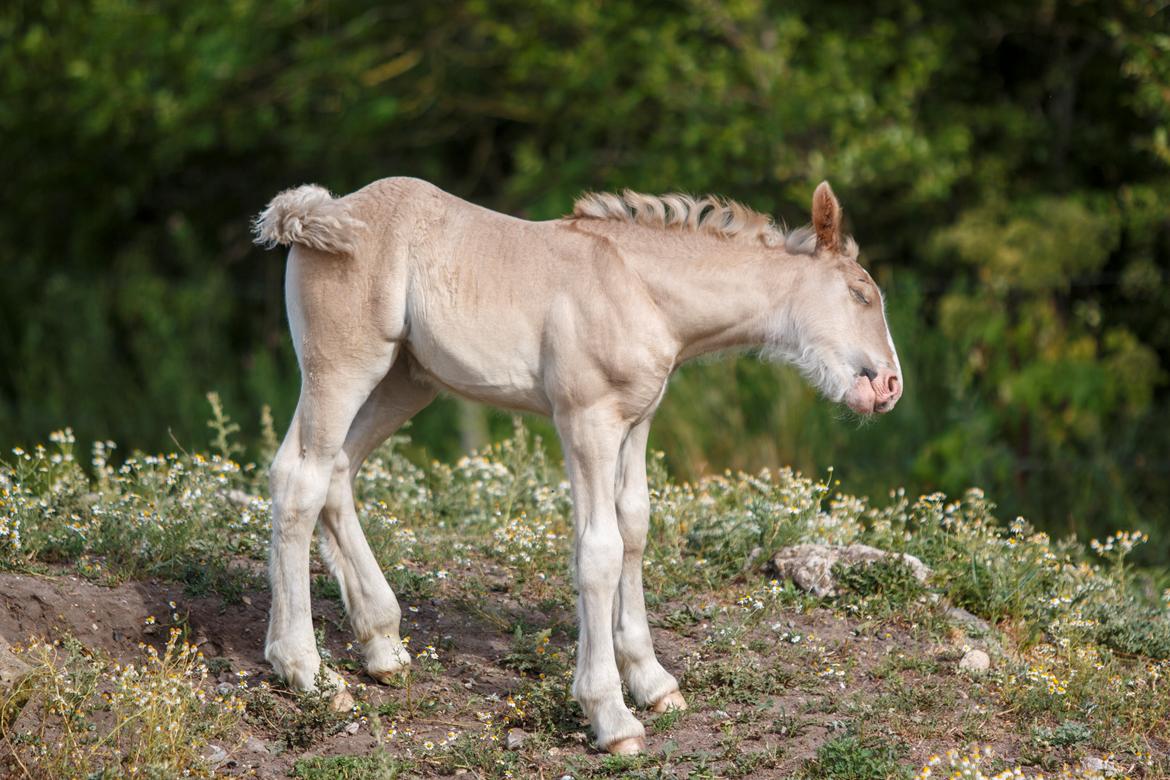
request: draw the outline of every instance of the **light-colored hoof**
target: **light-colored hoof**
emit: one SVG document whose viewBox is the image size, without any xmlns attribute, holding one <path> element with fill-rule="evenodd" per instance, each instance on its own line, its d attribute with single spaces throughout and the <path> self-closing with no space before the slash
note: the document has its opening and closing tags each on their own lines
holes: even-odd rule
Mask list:
<svg viewBox="0 0 1170 780">
<path fill-rule="evenodd" d="M 411 665 L 411 658 L 398 639 L 387 636 L 379 636 L 363 644 L 363 654 L 365 658 L 367 674 L 380 684 L 389 685 L 403 676 Z"/>
<path fill-rule="evenodd" d="M 381 670 L 367 669 L 367 674 L 374 680 L 380 684 L 385 685 L 392 685 L 405 677 L 409 670 L 409 665 L 403 665 L 396 668 L 385 670 Z"/>
<path fill-rule="evenodd" d="M 630 756 L 637 755 L 645 751 L 646 746 L 644 737 L 631 737 L 625 739 L 619 740 L 609 745 L 606 749 L 610 754 L 617 755 Z"/>
<path fill-rule="evenodd" d="M 679 691 L 675 690 L 662 698 L 651 707 L 652 711 L 658 713 L 664 713 L 670 710 L 686 710 L 688 707 L 685 700 Z"/>
</svg>

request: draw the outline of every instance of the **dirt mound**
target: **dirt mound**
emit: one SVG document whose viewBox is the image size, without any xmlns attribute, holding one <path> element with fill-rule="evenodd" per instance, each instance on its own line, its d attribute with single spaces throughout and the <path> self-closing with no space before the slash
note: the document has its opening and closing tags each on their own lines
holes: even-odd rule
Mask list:
<svg viewBox="0 0 1170 780">
<path fill-rule="evenodd" d="M 129 660 L 140 657 L 139 643 L 160 644 L 167 636 L 162 626 L 173 622 L 173 614 L 190 627 L 190 636 L 208 657 L 227 655 L 247 668 L 264 663 L 262 648 L 268 604 L 265 593 L 250 594 L 243 603 L 225 605 L 221 598 L 189 598 L 180 584 L 152 581 L 132 582 L 113 587 L 105 587 L 68 574 L 51 577 L 0 573 L 0 636 L 15 644 L 38 638 L 76 637 L 84 646 L 105 651 L 118 660 Z"/>
</svg>

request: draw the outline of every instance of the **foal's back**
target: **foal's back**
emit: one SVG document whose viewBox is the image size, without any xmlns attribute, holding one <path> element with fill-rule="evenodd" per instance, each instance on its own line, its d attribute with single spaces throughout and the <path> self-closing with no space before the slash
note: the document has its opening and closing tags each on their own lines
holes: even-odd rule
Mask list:
<svg viewBox="0 0 1170 780">
<path fill-rule="evenodd" d="M 365 226 L 351 258 L 330 258 L 333 265 L 352 262 L 351 284 L 359 296 L 348 303 L 368 308 L 372 321 L 397 323 L 385 336 L 403 342 L 419 368 L 433 380 L 460 395 L 510 408 L 551 414 L 566 372 L 574 373 L 574 383 L 587 394 L 591 373 L 622 373 L 621 362 L 635 363 L 631 338 L 648 327 L 643 318 L 652 309 L 614 242 L 579 228 L 573 220 L 525 221 L 471 204 L 419 179 L 393 178 L 377 181 L 337 202 Z M 294 272 L 314 272 L 318 260 L 306 257 Z"/>
</svg>

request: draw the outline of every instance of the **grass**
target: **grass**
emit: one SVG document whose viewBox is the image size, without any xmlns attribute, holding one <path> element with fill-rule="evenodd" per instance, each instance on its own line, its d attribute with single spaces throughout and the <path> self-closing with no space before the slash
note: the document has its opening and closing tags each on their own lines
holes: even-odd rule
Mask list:
<svg viewBox="0 0 1170 780">
<path fill-rule="evenodd" d="M 659 454 L 650 463 L 653 514 L 644 577 L 660 657 L 679 678 L 692 709 L 655 716 L 643 713 L 652 752 L 633 759 L 602 756 L 590 747 L 588 725 L 569 695 L 575 661 L 574 596 L 566 558 L 571 536 L 569 487 L 543 447 L 518 424 L 513 437 L 452 464 L 414 464 L 401 455 L 402 436 L 382 447 L 359 474 L 356 487 L 362 525 L 404 608 L 403 632 L 416 663 L 390 688 L 362 684 L 361 659 L 345 629 L 339 588 L 318 564 L 312 584 L 322 656 L 351 680 L 358 703 L 353 713 L 337 715 L 318 697 L 291 694 L 260 664 L 261 637 L 213 636 L 221 654 L 205 660 L 192 650 L 185 621 L 172 620 L 176 633 L 135 636 L 116 656 L 60 634 L 32 643 L 19 654 L 34 670 L 17 689 L 1 694 L 0 772 L 18 777 L 117 776 L 130 771 L 205 776 L 221 769 L 211 745 L 220 745 L 239 766 L 303 778 L 470 776 L 896 778 L 922 776 L 988 777 L 1004 770 L 1075 776 L 1082 759 L 1108 760 L 1132 777 L 1169 773 L 1170 623 L 1166 582 L 1127 563 L 1143 534 L 1120 532 L 1101 542 L 1054 541 L 1022 520 L 1003 525 L 978 489 L 956 500 L 895 492 L 881 505 L 840 493 L 831 477 L 817 481 L 787 470 L 712 476 L 692 484 L 669 480 Z M 217 403 L 211 424 L 215 453 L 132 454 L 116 464 L 112 443 L 98 443 L 82 468 L 69 431 L 55 432 L 46 445 L 15 451 L 0 468 L 0 571 L 43 580 L 76 574 L 96 588 L 172 587 L 201 611 L 200 630 L 214 632 L 219 615 L 249 614 L 262 621 L 269 512 L 263 467 L 236 463 L 235 425 Z M 923 584 L 900 561 L 837 570 L 838 596 L 820 600 L 761 573 L 776 550 L 801 542 L 860 543 L 919 556 L 934 572 Z M 961 673 L 957 662 L 971 646 L 990 652 L 993 668 L 983 676 Z M 991 625 L 976 631 L 949 616 L 950 605 L 963 607 Z M 165 686 L 167 707 L 148 706 L 133 696 Z M 270 747 L 250 760 L 237 747 L 252 736 Z M 506 734 L 523 731 L 519 749 L 505 749 Z"/>
</svg>

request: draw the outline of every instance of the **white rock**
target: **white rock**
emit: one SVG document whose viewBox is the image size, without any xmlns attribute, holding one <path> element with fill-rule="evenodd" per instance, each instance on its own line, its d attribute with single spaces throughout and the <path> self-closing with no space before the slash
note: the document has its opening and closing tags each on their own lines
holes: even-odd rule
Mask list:
<svg viewBox="0 0 1170 780">
<path fill-rule="evenodd" d="M 1090 756 L 1082 759 L 1081 766 L 1085 771 L 1098 773 L 1105 777 L 1115 777 L 1123 775 L 1123 769 L 1116 763 L 1108 760 Z"/>
<path fill-rule="evenodd" d="M 357 734 L 360 726 L 359 722 L 354 721 L 347 724 L 344 729 L 345 733 L 352 736 Z"/>
<path fill-rule="evenodd" d="M 959 662 L 958 666 L 961 670 L 976 673 L 982 673 L 989 670 L 991 663 L 990 658 L 986 652 L 978 649 L 972 649 L 967 651 Z"/>
</svg>

